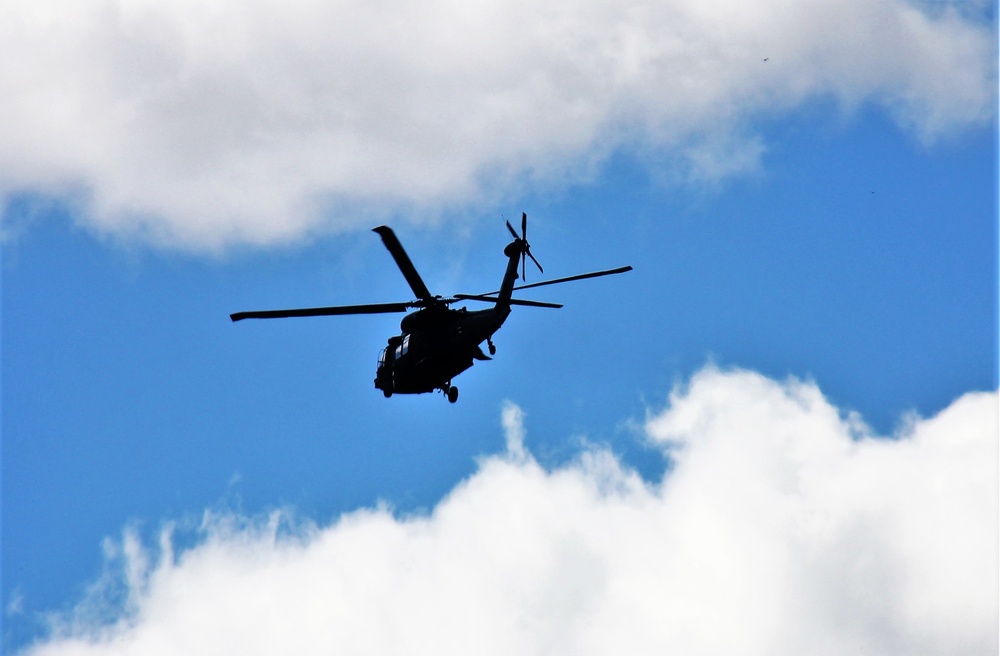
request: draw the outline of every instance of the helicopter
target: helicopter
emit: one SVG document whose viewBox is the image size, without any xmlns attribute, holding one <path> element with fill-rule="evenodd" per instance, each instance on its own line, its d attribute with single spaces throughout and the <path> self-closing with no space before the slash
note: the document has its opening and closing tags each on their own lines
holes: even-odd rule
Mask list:
<svg viewBox="0 0 1000 656">
<path fill-rule="evenodd" d="M 543 308 L 562 308 L 560 304 L 512 298 L 514 291 L 622 273 L 633 269 L 627 266 L 517 286 L 519 264 L 521 269 L 520 280 L 524 281 L 526 260 L 530 259 L 540 272 L 544 273 L 526 238 L 527 216 L 522 211 L 521 234 L 505 219 L 506 226 L 513 238 L 503 251 L 508 260 L 499 290 L 483 294 L 456 294 L 448 298 L 431 294 L 392 229 L 385 225 L 374 228 L 405 278 L 417 299 L 405 302 L 239 312 L 230 315 L 231 320 L 347 315 L 407 312 L 412 309 L 418 309 L 403 318 L 400 324 L 401 334 L 390 337 L 378 356 L 374 386 L 388 398 L 395 394 L 422 394 L 440 390 L 452 404 L 458 400 L 458 389 L 452 382 L 454 378 L 471 367 L 476 360 L 487 361 L 497 352 L 492 338 L 504 323 L 514 305 Z M 451 305 L 460 301 L 492 302 L 493 308 L 471 311 L 465 308 L 451 309 Z M 482 352 L 481 345 L 485 340 L 490 356 Z"/>
</svg>

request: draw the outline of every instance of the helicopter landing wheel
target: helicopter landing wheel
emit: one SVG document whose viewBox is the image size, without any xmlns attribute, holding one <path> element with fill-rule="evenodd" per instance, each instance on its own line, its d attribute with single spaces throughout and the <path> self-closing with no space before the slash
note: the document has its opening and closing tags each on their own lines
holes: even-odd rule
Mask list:
<svg viewBox="0 0 1000 656">
<path fill-rule="evenodd" d="M 490 354 L 491 355 L 495 355 L 497 350 L 495 345 L 494 344 L 491 339 L 487 339 L 488 346 L 488 350 Z"/>
<path fill-rule="evenodd" d="M 392 391 L 390 390 L 383 390 L 383 394 L 385 398 L 390 398 L 392 395 Z"/>
<path fill-rule="evenodd" d="M 449 386 L 446 393 L 447 394 L 447 398 L 450 403 L 455 403 L 458 399 L 459 392 L 457 387 L 453 386 Z"/>
</svg>

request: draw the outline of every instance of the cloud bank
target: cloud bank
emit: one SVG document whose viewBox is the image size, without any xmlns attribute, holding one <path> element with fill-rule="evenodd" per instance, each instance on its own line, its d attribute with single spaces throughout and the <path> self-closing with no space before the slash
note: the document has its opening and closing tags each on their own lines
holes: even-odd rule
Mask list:
<svg viewBox="0 0 1000 656">
<path fill-rule="evenodd" d="M 483 459 L 477 472 L 452 490 L 428 515 L 400 517 L 383 507 L 352 512 L 326 528 L 295 521 L 280 512 L 259 521 L 207 514 L 200 544 L 180 550 L 167 529 L 159 547 L 144 547 L 130 532 L 109 556 L 109 578 L 100 589 L 121 601 L 111 613 L 94 598 L 56 623 L 53 637 L 26 650 L 32 656 L 214 654 L 767 654 L 996 654 L 998 635 L 998 399 L 996 393 L 967 394 L 933 419 L 912 418 L 895 438 L 874 438 L 860 420 L 833 407 L 814 384 L 794 380 L 778 382 L 750 372 L 706 369 L 673 393 L 666 408 L 649 416 L 644 432 L 673 462 L 660 483 L 645 482 L 607 450 L 593 449 L 554 471 L 539 466 L 525 446 L 524 414 L 512 403 L 502 412 L 508 452 Z"/>
<path fill-rule="evenodd" d="M 883 107 L 902 126 L 925 141 L 990 120 L 994 115 L 996 65 L 991 26 L 944 4 L 905 0 L 781 0 L 532 2 L 490 0 L 468 4 L 445 2 L 374 3 L 351 0 L 242 1 L 138 0 L 8 0 L 0 5 L 0 106 L 0 193 L 5 207 L 28 194 L 58 198 L 74 207 L 80 220 L 98 231 L 178 247 L 212 250 L 233 244 L 276 243 L 369 223 L 373 214 L 400 211 L 416 218 L 459 209 L 537 184 L 584 180 L 615 150 L 641 153 L 686 180 L 717 179 L 755 167 L 765 146 L 753 126 L 818 99 L 830 99 L 848 109 L 870 102 Z"/>
</svg>

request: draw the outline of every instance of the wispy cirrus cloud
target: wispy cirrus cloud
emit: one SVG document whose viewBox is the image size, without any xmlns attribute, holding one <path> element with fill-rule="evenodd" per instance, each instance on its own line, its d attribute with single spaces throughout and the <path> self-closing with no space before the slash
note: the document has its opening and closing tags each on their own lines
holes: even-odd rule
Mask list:
<svg viewBox="0 0 1000 656">
<path fill-rule="evenodd" d="M 208 513 L 199 545 L 179 550 L 168 529 L 157 548 L 144 548 L 130 532 L 109 557 L 109 571 L 121 572 L 103 583 L 122 604 L 111 608 L 90 602 L 55 624 L 55 634 L 26 651 L 33 656 L 132 654 L 523 653 L 964 654 L 994 654 L 997 642 L 997 394 L 967 394 L 933 419 L 914 418 L 893 438 L 875 438 L 858 418 L 831 405 L 813 383 L 775 380 L 750 372 L 707 369 L 697 374 L 646 420 L 646 433 L 674 462 L 660 483 L 646 482 L 606 450 L 593 449 L 554 471 L 539 466 L 525 446 L 525 415 L 512 403 L 502 413 L 509 451 L 483 459 L 477 472 L 456 486 L 428 515 L 399 517 L 386 507 L 358 510 L 323 528 L 279 512 L 258 520 Z"/>
<path fill-rule="evenodd" d="M 754 128 L 757 119 L 785 115 L 810 100 L 830 98 L 848 108 L 874 102 L 922 139 L 932 139 L 991 119 L 995 101 L 995 55 L 989 25 L 949 7 L 896 0 L 829 0 L 806 3 L 785 0 L 545 3 L 492 0 L 473 4 L 276 1 L 243 2 L 10 0 L 0 7 L 0 95 L 10 100 L 0 105 L 0 189 L 5 205 L 25 193 L 57 197 L 72 205 L 80 222 L 105 233 L 196 250 L 292 241 L 317 232 L 349 229 L 387 211 L 427 217 L 538 184 L 560 184 L 590 176 L 608 154 L 620 149 L 646 153 L 683 179 L 718 179 L 756 167 L 765 144 Z"/>
</svg>

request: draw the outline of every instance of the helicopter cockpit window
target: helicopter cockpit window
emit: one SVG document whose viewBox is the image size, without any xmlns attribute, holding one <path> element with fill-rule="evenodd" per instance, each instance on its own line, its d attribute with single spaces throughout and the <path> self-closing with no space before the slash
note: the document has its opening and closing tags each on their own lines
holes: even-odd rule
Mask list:
<svg viewBox="0 0 1000 656">
<path fill-rule="evenodd" d="M 397 359 L 401 357 L 407 353 L 409 344 L 410 337 L 409 335 L 405 335 L 400 345 L 397 347 L 395 356 Z"/>
</svg>

